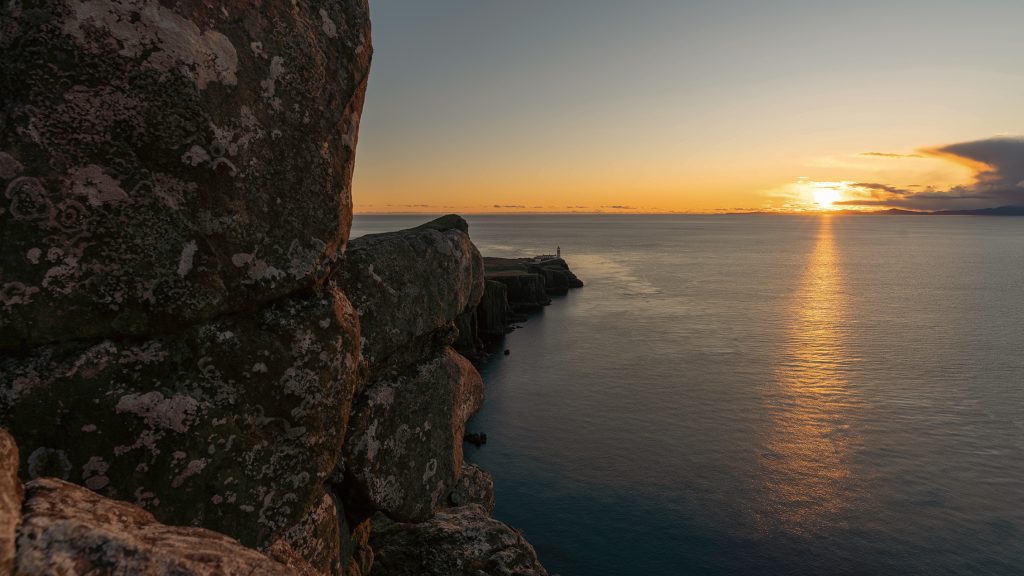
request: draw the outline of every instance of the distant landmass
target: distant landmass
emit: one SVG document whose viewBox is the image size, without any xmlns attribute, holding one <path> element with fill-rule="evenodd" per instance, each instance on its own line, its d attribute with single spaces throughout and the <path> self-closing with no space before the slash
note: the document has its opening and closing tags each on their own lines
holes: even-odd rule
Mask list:
<svg viewBox="0 0 1024 576">
<path fill-rule="evenodd" d="M 850 215 L 926 215 L 938 216 L 955 215 L 984 216 L 1024 216 L 1024 206 L 1001 206 L 999 207 L 965 210 L 918 211 L 894 208 L 883 210 L 851 210 L 847 209 L 831 211 L 823 211 L 831 214 Z M 729 212 L 723 214 L 754 214 L 779 215 L 792 214 L 786 212 L 754 211 L 752 212 Z"/>
<path fill-rule="evenodd" d="M 841 212 L 852 214 L 911 215 L 961 215 L 984 216 L 1024 216 L 1024 206 L 1001 206 L 1000 207 L 966 210 L 914 211 L 894 208 L 885 210 L 875 211 L 862 211 L 844 210 Z"/>
</svg>

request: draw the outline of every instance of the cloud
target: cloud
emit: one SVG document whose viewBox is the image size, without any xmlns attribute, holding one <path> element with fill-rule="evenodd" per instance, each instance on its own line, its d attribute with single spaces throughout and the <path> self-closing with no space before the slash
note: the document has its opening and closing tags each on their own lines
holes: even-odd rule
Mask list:
<svg viewBox="0 0 1024 576">
<path fill-rule="evenodd" d="M 910 192 L 908 189 L 895 187 L 890 185 L 879 183 L 853 183 L 849 185 L 852 188 L 870 191 L 874 197 L 875 196 L 885 193 L 895 195 L 905 195 Z"/>
<path fill-rule="evenodd" d="M 610 206 L 601 206 L 601 208 L 611 209 L 628 210 L 635 210 L 639 208 L 623 205 L 612 205 Z"/>
<path fill-rule="evenodd" d="M 916 153 L 912 154 L 891 153 L 883 152 L 864 152 L 859 155 L 864 156 L 898 159 L 906 159 L 925 158 L 925 155 Z"/>
<path fill-rule="evenodd" d="M 495 204 L 494 203 L 493 208 L 504 209 L 522 209 L 527 207 L 524 205 L 503 205 Z"/>
<path fill-rule="evenodd" d="M 835 203 L 848 206 L 882 206 L 926 210 L 971 209 L 1011 205 L 1024 207 L 1024 137 L 994 137 L 986 139 L 951 144 L 920 150 L 924 155 L 946 159 L 969 167 L 975 171 L 973 183 L 944 190 L 918 185 L 898 187 L 882 183 L 850 183 L 848 192 L 861 196 Z M 869 153 L 877 156 L 884 153 Z"/>
</svg>

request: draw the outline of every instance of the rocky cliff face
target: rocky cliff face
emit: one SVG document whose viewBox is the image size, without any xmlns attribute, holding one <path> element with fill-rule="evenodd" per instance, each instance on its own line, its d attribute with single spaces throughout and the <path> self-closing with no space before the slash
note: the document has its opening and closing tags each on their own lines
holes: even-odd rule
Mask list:
<svg viewBox="0 0 1024 576">
<path fill-rule="evenodd" d="M 234 312 L 249 310 L 317 283 L 345 245 L 351 214 L 350 180 L 371 50 L 366 0 L 312 0 L 264 3 L 139 0 L 48 0 L 37 2 L 8 2 L 0 10 L 0 124 L 0 186 L 5 190 L 0 202 L 0 272 L 0 347 L 116 337 L 143 337 L 173 331 Z"/>
<path fill-rule="evenodd" d="M 576 276 L 562 258 L 551 256 L 512 259 L 491 257 L 483 257 L 484 265 L 485 290 L 477 308 L 462 315 L 456 322 L 463 333 L 456 345 L 460 351 L 473 356 L 489 343 L 500 341 L 511 329 L 511 323 L 527 320 L 526 313 L 535 311 L 552 303 L 551 296 L 566 294 L 570 289 L 582 287 L 583 283 Z"/>
<path fill-rule="evenodd" d="M 462 439 L 465 423 L 484 398 L 479 373 L 451 347 L 484 293 L 483 264 L 463 220 L 453 215 L 412 230 L 361 238 L 346 246 L 351 216 L 350 182 L 371 50 L 366 0 L 315 0 L 203 3 L 190 0 L 47 0 L 3 4 L 0 21 L 0 257 L 0 423 L 17 441 L 0 432 L 0 574 L 103 574 L 115 569 L 154 574 L 401 574 L 374 556 L 394 558 L 434 545 L 439 524 L 452 536 L 449 552 L 430 555 L 428 573 L 442 573 L 456 555 L 482 570 L 544 574 L 528 544 L 514 538 L 473 539 L 483 523 L 491 530 L 511 530 L 486 517 L 494 494 L 484 471 L 463 474 Z"/>
<path fill-rule="evenodd" d="M 485 258 L 486 279 L 490 282 L 498 282 L 506 285 L 508 302 L 516 312 L 532 311 L 551 303 L 550 296 L 566 294 L 569 289 L 582 287 L 583 283 L 578 279 L 561 257 L 547 256 L 540 256 L 533 258 L 520 258 L 514 259 L 490 257 Z"/>
</svg>

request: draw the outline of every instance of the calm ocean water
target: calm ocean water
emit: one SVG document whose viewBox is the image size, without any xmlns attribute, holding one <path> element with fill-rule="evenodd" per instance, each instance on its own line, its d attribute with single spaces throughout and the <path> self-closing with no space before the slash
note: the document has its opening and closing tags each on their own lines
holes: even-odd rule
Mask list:
<svg viewBox="0 0 1024 576">
<path fill-rule="evenodd" d="M 497 517 L 522 530 L 550 571 L 564 576 L 713 574 L 766 575 L 1024 575 L 1024 218 L 946 217 L 660 216 L 482 216 L 469 218 L 471 236 L 485 255 L 511 256 L 553 252 L 556 245 L 587 286 L 559 299 L 505 339 L 512 355 L 495 357 L 483 368 L 488 400 L 469 428 L 489 434 L 489 444 L 466 455 L 494 475 L 497 491 Z M 356 217 L 354 234 L 405 228 L 428 217 Z"/>
</svg>

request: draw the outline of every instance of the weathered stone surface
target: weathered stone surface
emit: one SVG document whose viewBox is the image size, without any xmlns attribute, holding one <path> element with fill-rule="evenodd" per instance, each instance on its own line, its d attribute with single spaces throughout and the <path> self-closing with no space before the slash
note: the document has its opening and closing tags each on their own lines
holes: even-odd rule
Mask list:
<svg viewBox="0 0 1024 576">
<path fill-rule="evenodd" d="M 323 576 L 323 573 L 313 568 L 313 566 L 303 558 L 288 544 L 282 538 L 274 542 L 271 546 L 263 550 L 266 555 L 273 560 L 282 564 L 290 568 L 299 576 Z"/>
<path fill-rule="evenodd" d="M 246 545 L 260 548 L 304 517 L 309 509 L 320 503 L 322 483 L 337 463 L 352 399 L 359 384 L 358 320 L 353 308 L 339 292 L 286 299 L 260 311 L 228 317 L 167 336 L 143 340 L 106 340 L 84 347 L 41 346 L 28 355 L 0 357 L 0 422 L 17 437 L 23 454 L 22 477 L 56 476 L 76 482 L 107 496 L 134 502 L 153 512 L 163 523 L 201 526 L 236 537 Z"/>
<path fill-rule="evenodd" d="M 303 574 L 246 547 L 231 538 L 205 529 L 176 527 L 159 524 L 151 514 L 140 508 L 126 503 L 106 499 L 86 489 L 53 478 L 43 478 L 28 483 L 23 520 L 18 532 L 17 573 L 24 576 L 62 575 L 67 576 L 106 574 L 144 574 L 154 576 L 207 576 L 237 574 L 275 576 Z"/>
<path fill-rule="evenodd" d="M 351 533 L 350 548 L 343 548 L 343 559 L 348 559 L 348 564 L 345 572 L 346 576 L 355 576 L 370 575 L 374 559 L 374 553 L 369 541 L 372 530 L 372 520 L 367 519 L 353 529 Z"/>
<path fill-rule="evenodd" d="M 469 310 L 465 311 L 454 320 L 453 324 L 458 333 L 458 337 L 452 345 L 457 351 L 466 356 L 471 358 L 475 356 L 478 349 L 482 347 L 482 343 L 478 328 L 478 316 L 477 307 L 473 307 Z"/>
<path fill-rule="evenodd" d="M 23 495 L 23 489 L 17 475 L 19 464 L 19 458 L 18 449 L 13 439 L 6 430 L 0 427 L 0 576 L 6 576 L 12 573 L 14 562 L 16 528 L 20 520 Z"/>
<path fill-rule="evenodd" d="M 481 506 L 489 515 L 493 511 L 495 505 L 494 494 L 494 483 L 490 473 L 473 464 L 463 463 L 462 473 L 453 490 L 449 495 L 449 503 L 456 507 L 474 504 Z"/>
<path fill-rule="evenodd" d="M 343 573 L 341 552 L 344 540 L 349 539 L 349 534 L 341 529 L 340 517 L 334 497 L 326 490 L 322 490 L 319 497 L 301 520 L 283 534 L 282 538 L 297 555 L 307 561 L 318 573 L 339 576 Z"/>
<path fill-rule="evenodd" d="M 513 312 L 509 304 L 507 287 L 503 283 L 492 280 L 486 280 L 484 293 L 477 310 L 478 333 L 482 338 L 495 339 L 504 336 L 508 330 L 508 326 L 512 322 Z"/>
<path fill-rule="evenodd" d="M 360 114 L 371 52 L 366 0 L 320 0 L 210 3 L 197 0 L 45 0 L 3 3 L 0 13 L 0 250 L 0 348 L 88 338 L 149 335 L 265 303 L 323 279 L 328 262 L 345 246 L 351 215 L 350 183 Z"/>
<path fill-rule="evenodd" d="M 348 500 L 344 503 L 349 513 L 380 511 L 397 520 L 414 522 L 426 520 L 440 506 L 459 478 L 462 464 L 462 440 L 466 420 L 478 409 L 483 400 L 483 387 L 479 373 L 466 359 L 450 348 L 443 348 L 434 357 L 412 366 L 401 375 L 369 384 L 355 403 L 345 444 L 343 476 Z"/>
<path fill-rule="evenodd" d="M 385 366 L 389 357 L 420 338 L 426 337 L 447 326 L 463 312 L 477 305 L 483 292 L 483 263 L 478 251 L 464 231 L 466 224 L 459 216 L 449 216 L 410 230 L 359 237 L 351 242 L 336 280 L 358 310 L 363 326 L 363 353 L 371 368 Z"/>
<path fill-rule="evenodd" d="M 375 551 L 374 576 L 479 576 L 483 575 L 508 576 L 546 576 L 547 572 L 540 564 L 533 548 L 517 531 L 488 516 L 484 509 L 475 504 L 438 512 L 430 521 L 417 524 L 395 523 L 379 516 L 374 518 L 374 531 L 370 541 Z"/>
</svg>

